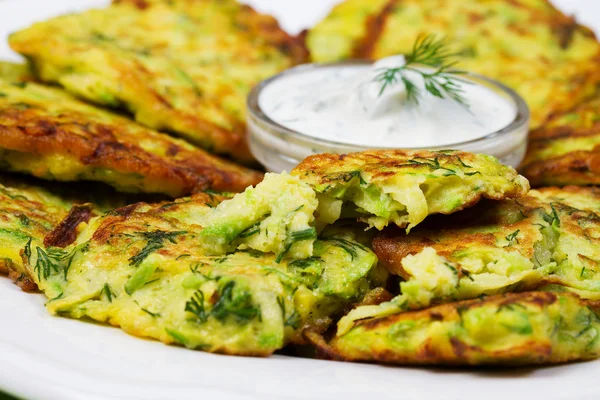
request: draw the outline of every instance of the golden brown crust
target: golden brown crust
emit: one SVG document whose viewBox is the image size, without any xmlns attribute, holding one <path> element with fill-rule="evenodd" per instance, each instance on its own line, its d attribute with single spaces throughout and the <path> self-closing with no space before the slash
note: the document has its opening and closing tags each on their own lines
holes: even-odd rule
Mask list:
<svg viewBox="0 0 600 400">
<path fill-rule="evenodd" d="M 77 227 L 82 223 L 88 222 L 92 216 L 92 207 L 89 203 L 82 205 L 74 205 L 67 216 L 50 232 L 46 236 L 44 239 L 44 246 L 49 247 L 58 247 L 63 248 L 73 243 L 77 237 Z"/>
<path fill-rule="evenodd" d="M 410 276 L 403 270 L 402 261 L 406 256 L 418 254 L 428 247 L 434 248 L 439 255 L 453 260 L 453 254 L 474 247 L 485 247 L 492 248 L 497 246 L 498 237 L 505 237 L 518 230 L 521 234 L 519 238 L 519 242 L 510 247 L 510 251 L 515 251 L 528 258 L 533 257 L 534 247 L 538 227 L 532 224 L 526 217 L 542 206 L 538 200 L 530 196 L 526 196 L 515 200 L 506 200 L 498 203 L 485 201 L 472 209 L 449 216 L 437 217 L 431 217 L 409 234 L 395 228 L 389 228 L 381 232 L 374 238 L 372 246 L 381 263 L 393 274 L 398 275 L 407 280 Z M 494 227 L 493 232 L 477 232 L 482 227 Z"/>
<path fill-rule="evenodd" d="M 257 12 L 254 8 L 246 4 L 240 6 L 240 13 L 235 16 L 236 23 L 245 31 L 260 38 L 266 42 L 280 50 L 283 54 L 287 54 L 293 60 L 294 64 L 300 64 L 308 61 L 308 51 L 306 48 L 302 34 L 295 36 L 290 35 L 280 27 L 279 22 L 273 16 Z M 131 4 L 141 10 L 144 10 L 157 3 L 168 3 L 164 0 L 113 0 L 112 4 Z M 176 0 L 182 4 L 189 3 L 193 7 L 193 3 L 202 1 L 207 2 L 215 0 Z"/>
<path fill-rule="evenodd" d="M 556 113 L 540 128 L 532 131 L 529 136 L 528 151 L 520 169 L 524 175 L 528 177 L 534 187 L 553 185 L 600 185 L 600 97 L 597 96 L 566 113 Z"/>
<path fill-rule="evenodd" d="M 29 292 L 37 291 L 37 286 L 30 277 L 29 277 L 24 273 L 16 270 L 12 264 L 11 259 L 0 259 L 0 275 L 5 275 L 19 287 L 24 291 Z"/>
<path fill-rule="evenodd" d="M 291 36 L 280 27 L 279 23 L 273 16 L 259 13 L 255 9 L 248 5 L 243 5 L 241 9 L 245 12 L 238 14 L 237 19 L 238 23 L 242 24 L 252 33 L 274 46 L 281 52 L 289 56 L 294 64 L 302 64 L 308 60 L 308 51 L 305 45 L 302 35 L 296 36 Z"/>
<path fill-rule="evenodd" d="M 37 291 L 37 286 L 22 265 L 21 255 L 29 240 L 42 240 L 47 233 L 68 213 L 70 202 L 49 192 L 42 188 L 22 182 L 13 177 L 0 175 L 0 236 L 0 274 L 7 274 L 11 280 L 25 291 Z"/>
<path fill-rule="evenodd" d="M 365 36 L 357 42 L 353 51 L 353 58 L 369 59 L 374 50 L 374 48 L 385 26 L 385 21 L 397 5 L 398 0 L 391 0 L 383 9 L 379 14 L 368 16 L 366 22 Z"/>
<path fill-rule="evenodd" d="M 591 151 L 576 151 L 568 153 L 564 155 L 534 162 L 525 166 L 521 169 L 522 173 L 529 179 L 533 187 L 552 185 L 600 185 L 600 144 Z"/>
<path fill-rule="evenodd" d="M 600 187 L 584 187 L 573 185 L 569 185 L 561 188 L 555 187 L 545 187 L 537 189 L 531 193 L 536 195 L 539 193 L 551 199 L 555 199 L 576 208 L 588 209 L 593 211 L 600 210 Z M 571 200 L 576 199 L 581 199 L 582 196 L 586 203 L 591 199 L 595 199 L 595 204 L 590 204 L 574 205 L 570 204 Z M 591 205 L 596 207 L 586 208 Z"/>
<path fill-rule="evenodd" d="M 384 318 L 367 321 L 357 324 L 367 331 L 378 330 L 399 322 L 423 319 L 431 321 L 460 320 L 460 314 L 470 309 L 484 305 L 496 304 L 505 306 L 516 303 L 530 303 L 541 307 L 553 304 L 558 299 L 555 294 L 547 292 L 528 292 L 516 294 L 507 294 L 483 299 L 469 300 L 446 304 L 418 311 L 403 313 Z M 398 364 L 443 365 L 464 365 L 483 349 L 470 345 L 456 338 L 450 338 L 452 349 L 450 353 L 443 351 L 436 346 L 429 342 L 424 343 L 413 356 L 400 355 L 392 351 L 384 350 L 372 356 L 378 362 Z M 547 359 L 551 355 L 552 347 L 550 343 L 539 343 L 531 342 L 518 347 L 511 347 L 506 351 L 497 351 L 489 355 L 496 365 L 526 355 L 543 354 Z M 342 359 L 346 359 L 343 355 L 337 355 Z"/>
<path fill-rule="evenodd" d="M 482 192 L 472 193 L 460 208 L 454 208 L 453 212 L 469 207 L 477 203 L 481 198 L 502 199 L 519 197 L 525 194 L 529 187 L 525 179 L 517 175 L 514 170 L 501 164 L 496 158 L 459 151 L 396 150 L 373 150 L 346 154 L 334 154 L 328 153 L 309 156 L 293 170 L 292 174 L 298 176 L 313 185 L 320 187 L 344 183 L 358 172 L 368 181 L 374 183 L 382 182 L 399 175 L 426 175 L 436 172 L 442 171 L 448 174 L 457 174 L 461 172 L 467 177 L 471 176 L 500 178 L 506 180 L 507 186 L 500 192 Z"/>
<path fill-rule="evenodd" d="M 188 144 L 142 127 L 126 119 L 84 105 L 65 95 L 30 83 L 25 89 L 12 89 L 29 95 L 30 90 L 43 90 L 45 94 L 57 94 L 51 105 L 32 100 L 23 107 L 9 96 L 0 98 L 0 147 L 7 150 L 36 155 L 74 157 L 88 172 L 98 168 L 111 171 L 116 175 L 138 174 L 146 180 L 145 186 L 153 188 L 146 191 L 161 191 L 161 185 L 165 193 L 174 196 L 180 196 L 210 188 L 223 191 L 241 191 L 248 186 L 258 183 L 262 178 L 262 174 L 218 158 Z M 143 148 L 141 142 L 149 142 L 163 154 L 155 154 Z M 26 172 L 46 179 L 44 171 L 31 170 Z M 119 178 L 105 182 L 119 185 Z M 122 189 L 129 189 L 124 184 Z"/>
<path fill-rule="evenodd" d="M 8 268 L 7 270 L 8 278 L 10 279 L 22 290 L 26 292 L 35 292 L 39 290 L 33 279 L 26 274 L 22 272 L 16 271 L 18 270 Z"/>
<path fill-rule="evenodd" d="M 594 310 L 598 309 L 598 302 L 581 300 L 576 295 L 545 292 L 526 292 L 500 295 L 440 305 L 419 311 L 406 312 L 382 318 L 359 322 L 354 332 L 334 339 L 328 343 L 321 337 L 315 334 L 308 336 L 325 358 L 347 361 L 360 361 L 407 365 L 528 365 L 562 363 L 574 360 L 589 359 L 597 356 L 598 350 L 593 338 L 582 338 L 580 343 L 572 344 L 578 340 L 569 339 L 571 329 L 585 333 L 587 329 L 595 329 L 597 318 Z M 526 330 L 507 330 L 502 315 L 505 309 L 516 320 L 523 317 L 527 321 Z M 590 321 L 579 322 L 573 314 L 561 318 L 561 312 L 585 315 Z M 471 313 L 467 323 L 464 317 Z"/>
</svg>

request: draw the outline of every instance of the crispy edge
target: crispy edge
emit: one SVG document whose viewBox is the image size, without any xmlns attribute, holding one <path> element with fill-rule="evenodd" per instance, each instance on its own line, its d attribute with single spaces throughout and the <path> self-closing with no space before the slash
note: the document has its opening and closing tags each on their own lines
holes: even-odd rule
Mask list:
<svg viewBox="0 0 600 400">
<path fill-rule="evenodd" d="M 558 157 L 533 162 L 522 167 L 521 172 L 530 180 L 532 187 L 537 187 L 553 185 L 563 186 L 570 185 L 600 185 L 600 145 L 598 145 L 591 151 L 585 151 L 581 150 L 568 153 Z"/>
<path fill-rule="evenodd" d="M 212 188 L 225 191 L 240 191 L 251 185 L 259 183 L 263 175 L 257 171 L 251 170 L 217 158 L 199 149 L 194 152 L 189 151 L 188 163 L 177 160 L 170 161 L 145 151 L 135 143 L 123 143 L 118 140 L 120 126 L 116 125 L 123 122 L 116 115 L 115 126 L 97 123 L 79 124 L 84 131 L 89 133 L 85 139 L 68 131 L 68 127 L 56 125 L 46 116 L 39 117 L 34 110 L 12 110 L 11 114 L 5 113 L 3 118 L 9 118 L 15 122 L 13 126 L 0 125 L 0 146 L 10 150 L 36 154 L 69 154 L 77 157 L 82 164 L 91 167 L 100 167 L 124 173 L 137 173 L 149 180 L 156 179 L 177 187 L 175 191 L 167 194 L 179 196 Z M 170 150 L 176 154 L 181 151 L 187 152 L 175 145 Z M 227 168 L 221 168 L 218 164 L 223 164 Z M 75 119 L 72 123 L 78 125 Z"/>
<path fill-rule="evenodd" d="M 244 4 L 240 4 L 240 12 L 235 16 L 238 23 L 246 27 L 249 31 L 257 34 L 270 45 L 276 48 L 283 54 L 289 56 L 294 65 L 305 63 L 308 59 L 308 51 L 304 42 L 304 37 L 302 33 L 296 36 L 289 35 L 286 31 L 282 29 L 276 18 L 268 14 L 260 13 L 250 5 Z M 141 10 L 145 10 L 153 5 L 146 0 L 113 0 L 112 4 L 130 4 Z M 248 18 L 239 18 L 247 16 Z"/>
<path fill-rule="evenodd" d="M 305 159 L 296 167 L 292 170 L 292 174 L 300 177 L 304 176 L 313 175 L 319 184 L 335 183 L 341 175 L 347 175 L 348 171 L 337 171 L 338 167 L 344 167 L 345 158 L 351 158 L 363 167 L 369 166 L 361 170 L 372 175 L 374 180 L 379 180 L 391 177 L 399 173 L 393 168 L 420 169 L 421 165 L 408 163 L 405 159 L 410 157 L 427 159 L 433 156 L 437 158 L 443 157 L 454 163 L 462 163 L 464 158 L 467 162 L 475 154 L 457 151 L 448 154 L 444 153 L 427 151 L 385 150 L 375 150 L 357 153 L 341 154 L 324 153 L 310 156 Z M 524 196 L 530 188 L 528 182 L 515 172 L 515 179 L 512 190 L 495 193 L 478 192 L 473 196 L 465 199 L 464 203 L 448 212 L 441 212 L 441 214 L 451 214 L 472 207 L 483 199 L 497 200 L 512 199 Z M 522 185 L 517 184 L 519 179 L 523 179 Z M 331 172 L 320 173 L 324 169 Z M 503 165 L 498 162 L 498 166 L 507 167 Z M 393 157 L 403 157 L 399 159 Z M 333 179 L 329 178 L 333 175 Z"/>
<path fill-rule="evenodd" d="M 530 342 L 521 346 L 493 352 L 487 352 L 479 347 L 470 345 L 455 338 L 450 339 L 451 353 L 436 347 L 429 341 L 423 344 L 416 353 L 409 355 L 396 354 L 392 351 L 369 352 L 361 351 L 359 355 L 350 355 L 338 346 L 336 338 L 328 343 L 312 335 L 315 344 L 320 351 L 320 355 L 326 358 L 344 361 L 360 361 L 393 364 L 420 365 L 443 365 L 447 366 L 470 365 L 481 365 L 476 356 L 484 356 L 488 359 L 482 364 L 491 365 L 530 365 L 550 363 L 561 363 L 571 361 L 571 358 L 563 359 L 554 359 L 552 353 L 552 345 L 548 343 L 540 343 Z M 559 299 L 556 294 L 549 292 L 525 292 L 523 293 L 513 293 L 440 305 L 423 310 L 402 313 L 386 317 L 358 322 L 359 326 L 366 330 L 373 330 L 384 329 L 400 321 L 409 320 L 425 319 L 431 322 L 436 321 L 451 320 L 459 318 L 459 310 L 463 311 L 472 308 L 495 304 L 499 306 L 503 306 L 520 302 L 525 302 L 542 308 L 553 304 Z M 593 309 L 597 309 L 600 305 L 596 302 L 584 302 Z M 562 296 L 568 296 L 582 300 L 576 295 L 563 293 Z"/>
<path fill-rule="evenodd" d="M 372 53 L 374 52 L 377 43 L 384 30 L 387 18 L 392 14 L 399 1 L 397 0 L 390 0 L 389 2 L 382 10 L 379 14 L 368 16 L 366 22 L 365 36 L 358 41 L 355 45 L 352 54 L 353 58 L 366 59 L 373 59 Z"/>
<path fill-rule="evenodd" d="M 574 35 L 577 31 L 589 38 L 596 39 L 594 31 L 588 27 L 578 23 L 575 17 L 566 15 L 549 0 L 543 0 L 544 4 L 553 12 L 552 18 L 549 22 L 548 27 L 555 36 L 559 46 L 563 49 L 567 49 L 572 41 Z M 378 41 L 384 31 L 387 19 L 393 12 L 395 7 L 401 5 L 400 0 L 390 0 L 386 7 L 381 11 L 379 15 L 370 16 L 367 22 L 367 34 L 357 43 L 354 53 L 354 57 L 373 59 L 373 52 Z M 522 4 L 513 1 L 509 2 L 516 7 L 522 7 Z"/>
<path fill-rule="evenodd" d="M 77 237 L 77 227 L 82 223 L 87 223 L 93 215 L 93 208 L 91 204 L 84 204 L 82 205 L 74 205 L 67 216 L 51 231 L 46 236 L 43 242 L 45 247 L 58 247 L 63 248 L 73 243 Z"/>
<path fill-rule="evenodd" d="M 25 292 L 34 292 L 38 291 L 38 287 L 35 283 L 27 274 L 20 272 L 12 266 L 12 262 L 9 260 L 0 260 L 0 274 L 5 274 L 15 284 Z"/>
</svg>

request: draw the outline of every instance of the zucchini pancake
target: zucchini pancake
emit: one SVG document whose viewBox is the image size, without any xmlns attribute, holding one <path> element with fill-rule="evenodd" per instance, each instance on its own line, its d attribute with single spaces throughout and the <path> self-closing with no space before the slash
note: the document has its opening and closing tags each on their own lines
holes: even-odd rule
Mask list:
<svg viewBox="0 0 600 400">
<path fill-rule="evenodd" d="M 594 98 L 585 102 L 568 112 L 552 116 L 543 126 L 529 133 L 528 151 L 520 169 L 529 179 L 533 186 L 560 185 L 600 185 L 600 94 Z"/>
<path fill-rule="evenodd" d="M 0 175 L 0 270 L 24 290 L 43 292 L 49 314 L 117 326 L 129 334 L 202 351 L 245 356 L 267 356 L 281 350 L 331 359 L 409 365 L 533 365 L 585 360 L 600 357 L 600 208 L 600 184 L 600 45 L 592 32 L 558 10 L 547 0 L 344 0 L 322 22 L 298 38 L 288 35 L 273 18 L 235 0 L 114 0 L 108 7 L 55 17 L 10 35 L 9 45 L 28 60 L 27 66 L 0 62 L 0 170 L 34 176 Z M 531 109 L 533 131 L 521 174 L 494 157 L 454 150 L 377 150 L 346 154 L 319 154 L 308 157 L 289 173 L 264 173 L 234 164 L 254 165 L 246 138 L 246 97 L 257 83 L 305 61 L 326 62 L 358 58 L 374 61 L 420 48 L 424 41 L 445 72 L 444 58 L 456 55 L 459 68 L 499 80 L 522 95 Z M 425 85 L 434 98 L 444 90 Z"/>
<path fill-rule="evenodd" d="M 24 268 L 20 253 L 30 239 L 35 239 L 40 241 L 55 228 L 68 213 L 72 203 L 42 188 L 23 184 L 15 185 L 10 180 L 1 175 L 0 184 L 0 273 L 5 274 L 24 290 L 35 290 L 36 286 L 31 277 Z"/>
<path fill-rule="evenodd" d="M 306 59 L 304 47 L 279 28 L 277 21 L 233 0 L 137 0 L 119 2 L 107 8 L 62 16 L 40 23 L 10 36 L 9 41 L 14 50 L 24 55 L 34 66 L 41 80 L 59 84 L 71 92 L 97 104 L 126 110 L 132 113 L 137 121 L 152 128 L 172 132 L 212 152 L 230 155 L 238 160 L 247 162 L 252 160 L 245 138 L 245 97 L 254 84 Z"/>
<path fill-rule="evenodd" d="M 487 1 L 461 0 L 448 1 L 442 0 L 393 0 L 383 1 L 361 0 L 347 0 L 335 8 L 325 20 L 315 26 L 307 35 L 307 45 L 315 62 L 327 62 L 353 58 L 366 58 L 375 60 L 391 55 L 410 52 L 410 47 L 419 36 L 430 34 L 446 35 L 452 50 L 457 54 L 458 68 L 497 79 L 518 92 L 527 102 L 531 110 L 533 127 L 539 127 L 550 114 L 568 110 L 593 93 L 600 78 L 600 72 L 597 67 L 600 62 L 600 45 L 590 30 L 577 24 L 573 18 L 564 15 L 547 0 L 491 0 Z"/>
<path fill-rule="evenodd" d="M 43 179 L 66 181 L 90 180 L 103 182 L 125 192 L 161 193 L 175 197 L 207 189 L 241 191 L 262 179 L 262 174 L 221 159 L 185 142 L 143 127 L 125 118 L 83 103 L 58 89 L 27 82 L 8 82 L 0 78 L 0 165 L 2 169 L 30 174 Z"/>
<path fill-rule="evenodd" d="M 72 184 L 60 184 L 0 173 L 0 274 L 7 274 L 18 286 L 27 291 L 38 289 L 32 278 L 24 268 L 20 254 L 29 239 L 44 241 L 52 231 L 60 226 L 68 226 L 74 221 L 73 217 L 65 219 L 73 207 L 72 215 L 102 214 L 117 207 L 121 207 L 139 199 L 133 195 L 118 193 L 108 186 L 90 185 L 82 183 Z M 87 204 L 82 208 L 79 204 Z"/>
<path fill-rule="evenodd" d="M 600 216 L 594 212 L 598 209 L 598 194 L 596 189 L 572 187 L 563 190 L 555 188 L 533 191 L 527 196 L 514 200 L 481 203 L 476 207 L 448 217 L 431 217 L 408 235 L 396 229 L 387 229 L 374 239 L 373 248 L 382 264 L 392 273 L 401 277 L 400 295 L 389 302 L 356 308 L 339 322 L 338 335 L 328 350 L 332 355 L 350 359 L 405 363 L 493 364 L 549 363 L 596 357 L 600 352 L 600 344 L 597 340 L 599 319 L 596 314 L 600 297 L 597 272 L 600 255 Z"/>
<path fill-rule="evenodd" d="M 313 256 L 303 259 L 279 258 L 274 254 L 249 249 L 220 256 L 207 256 L 198 243 L 202 229 L 194 220 L 208 213 L 222 198 L 216 195 L 198 194 L 190 198 L 154 205 L 139 203 L 110 212 L 103 216 L 81 221 L 83 225 L 70 224 L 72 231 L 58 229 L 44 245 L 31 239 L 22 252 L 28 271 L 49 299 L 46 305 L 50 313 L 75 318 L 87 318 L 119 326 L 128 333 L 207 351 L 241 355 L 268 355 L 290 342 L 302 342 L 301 333 L 304 328 L 323 330 L 331 323 L 332 317 L 354 302 L 358 302 L 377 283 L 376 258 L 372 251 L 354 241 L 350 234 L 315 241 Z M 64 248 L 64 235 L 75 240 Z"/>
<path fill-rule="evenodd" d="M 551 364 L 596 358 L 600 355 L 600 341 L 597 334 L 600 329 L 599 304 L 568 293 L 526 292 L 499 295 L 478 299 L 440 305 L 424 310 L 401 313 L 389 317 L 362 322 L 347 334 L 336 338 L 327 346 L 322 346 L 323 353 L 331 358 L 352 361 L 365 361 L 398 364 L 445 365 L 518 365 Z"/>
<path fill-rule="evenodd" d="M 71 214 L 41 241 L 35 238 L 28 240 L 22 252 L 26 270 L 49 299 L 47 307 L 51 313 L 76 318 L 87 318 L 115 325 L 130 333 L 212 352 L 245 355 L 268 355 L 290 343 L 304 343 L 305 332 L 323 333 L 354 304 L 372 304 L 392 298 L 385 290 L 389 273 L 378 264 L 376 255 L 364 243 L 364 236 L 351 225 L 339 224 L 317 233 L 318 205 L 317 192 L 299 176 L 284 174 L 268 174 L 260 184 L 230 198 L 217 194 L 201 193 L 169 203 L 138 203 L 94 217 L 81 206 L 73 208 Z M 475 196 L 488 195 L 498 198 L 517 195 L 510 190 L 527 191 L 526 181 L 510 168 L 501 166 L 495 159 L 460 153 L 448 159 L 455 163 L 459 155 L 463 161 L 479 168 L 484 188 Z M 419 160 L 438 164 L 448 172 L 449 163 L 442 153 L 421 154 Z M 390 170 L 396 183 L 416 172 L 413 168 Z M 402 163 L 415 154 L 380 152 Z M 426 169 L 432 186 L 438 171 Z M 455 175 L 469 184 L 470 177 L 461 172 Z M 358 153 L 347 157 L 348 164 L 354 168 L 351 160 L 360 158 Z M 376 157 L 378 152 L 370 152 L 367 157 Z M 466 202 L 473 203 L 473 197 L 465 197 Z"/>
<path fill-rule="evenodd" d="M 311 185 L 317 193 L 319 222 L 329 225 L 340 218 L 354 217 L 380 230 L 391 222 L 398 226 L 410 229 L 425 219 L 427 215 L 439 213 L 448 214 L 456 212 L 476 204 L 482 198 L 497 199 L 520 197 L 529 191 L 529 183 L 512 168 L 501 164 L 495 157 L 451 150 L 442 151 L 376 150 L 341 155 L 325 154 L 310 156 L 293 170 L 292 174 Z"/>
</svg>

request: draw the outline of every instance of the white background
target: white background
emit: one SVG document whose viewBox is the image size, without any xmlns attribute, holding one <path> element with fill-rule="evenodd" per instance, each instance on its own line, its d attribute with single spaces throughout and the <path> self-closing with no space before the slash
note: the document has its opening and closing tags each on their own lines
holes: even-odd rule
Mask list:
<svg viewBox="0 0 600 400">
<path fill-rule="evenodd" d="M 534 369 L 486 370 L 454 370 L 403 368 L 309 360 L 277 356 L 266 359 L 256 359 L 221 356 L 191 351 L 131 337 L 117 329 L 49 316 L 44 309 L 42 296 L 23 293 L 6 279 L 0 278 L 0 388 L 29 399 L 85 400 L 116 399 L 150 400 L 155 399 L 273 399 L 382 400 L 386 399 L 403 400 L 437 399 L 452 400 L 511 400 L 541 398 L 545 400 L 600 400 L 600 361 Z M 10 32 L 52 15 L 106 4 L 106 0 L 0 0 L 0 39 Z M 312 24 L 326 14 L 335 0 L 253 0 L 248 2 L 260 9 L 275 14 L 285 28 L 294 33 Z M 600 32 L 600 0 L 557 0 L 556 4 Z M 0 45 L 0 59 L 19 59 L 1 40 Z"/>
</svg>

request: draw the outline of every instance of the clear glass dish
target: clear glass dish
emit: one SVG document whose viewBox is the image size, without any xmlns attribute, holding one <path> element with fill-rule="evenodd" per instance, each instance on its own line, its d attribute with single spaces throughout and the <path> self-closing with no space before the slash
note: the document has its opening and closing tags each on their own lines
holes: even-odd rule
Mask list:
<svg viewBox="0 0 600 400">
<path fill-rule="evenodd" d="M 277 79 L 319 68 L 328 68 L 352 65 L 370 65 L 365 61 L 349 61 L 340 63 L 324 64 L 306 64 L 285 71 L 258 84 L 250 93 L 247 101 L 248 111 L 247 118 L 249 146 L 254 156 L 268 171 L 275 172 L 289 171 L 308 156 L 321 153 L 336 153 L 341 154 L 365 150 L 384 149 L 395 149 L 399 147 L 387 147 L 383 145 L 369 147 L 315 138 L 287 128 L 275 122 L 264 113 L 260 106 L 259 99 L 264 88 Z M 516 115 L 512 122 L 502 129 L 477 139 L 443 146 L 425 148 L 430 150 L 454 149 L 492 155 L 499 159 L 505 164 L 517 167 L 525 155 L 530 118 L 528 105 L 515 91 L 492 79 L 473 73 L 466 73 L 463 78 L 485 86 L 515 105 Z M 424 148 L 406 147 L 406 149 L 424 149 Z"/>
</svg>

